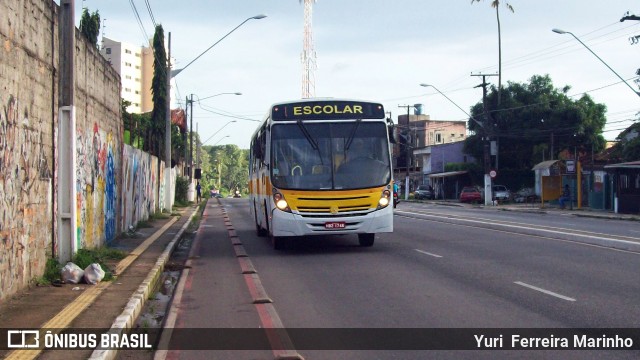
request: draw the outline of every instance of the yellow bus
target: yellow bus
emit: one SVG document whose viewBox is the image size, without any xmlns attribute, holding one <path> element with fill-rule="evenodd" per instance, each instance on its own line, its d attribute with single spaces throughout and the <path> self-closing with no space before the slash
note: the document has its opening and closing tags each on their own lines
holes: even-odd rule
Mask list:
<svg viewBox="0 0 640 360">
<path fill-rule="evenodd" d="M 360 246 L 373 246 L 375 233 L 393 232 L 392 165 L 390 151 L 390 136 L 393 124 L 386 121 L 384 107 L 378 103 L 352 100 L 315 98 L 274 104 L 252 137 L 251 143 L 249 168 L 250 209 L 255 220 L 256 230 L 259 236 L 269 236 L 275 249 L 281 249 L 296 237 L 312 235 L 357 234 Z"/>
</svg>

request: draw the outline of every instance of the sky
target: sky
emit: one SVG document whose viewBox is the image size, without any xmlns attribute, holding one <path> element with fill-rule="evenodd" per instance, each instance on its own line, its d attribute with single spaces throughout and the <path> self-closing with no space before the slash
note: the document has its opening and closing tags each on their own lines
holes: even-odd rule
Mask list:
<svg viewBox="0 0 640 360">
<path fill-rule="evenodd" d="M 317 0 L 313 7 L 313 35 L 318 67 L 315 73 L 315 96 L 321 97 L 348 98 L 381 102 L 394 120 L 407 111 L 403 105 L 423 104 L 423 113 L 430 115 L 432 120 L 466 120 L 471 107 L 482 100 L 481 78 L 471 74 L 498 74 L 498 36 L 496 14 L 489 0 L 473 3 L 469 0 Z M 172 108 L 185 107 L 185 96 L 194 96 L 194 123 L 205 145 L 235 144 L 248 149 L 251 136 L 273 103 L 301 99 L 302 92 L 303 5 L 296 0 L 129 0 L 75 0 L 77 24 L 84 7 L 99 13 L 104 22 L 102 34 L 110 39 L 143 46 L 153 37 L 154 23 L 163 25 L 166 38 L 171 32 L 171 56 L 176 62 L 174 68 L 182 68 L 248 18 L 264 13 L 266 18 L 247 21 L 177 75 L 172 87 Z M 512 14 L 501 0 L 500 15 L 502 34 L 502 82 L 527 82 L 534 75 L 549 75 L 555 87 L 572 86 L 568 94 L 576 99 L 586 93 L 607 107 L 607 125 L 603 134 L 609 141 L 634 122 L 640 109 L 640 97 L 616 77 L 616 72 L 635 89 L 636 70 L 640 67 L 640 44 L 632 45 L 629 38 L 640 33 L 640 21 L 619 21 L 628 12 L 640 15 L 640 2 L 631 0 L 598 1 L 594 0 L 511 0 Z M 570 31 L 607 64 L 611 70 L 571 35 L 551 32 L 553 28 Z M 421 82 L 431 84 L 449 97 L 450 101 L 432 88 L 420 87 Z M 487 80 L 496 86 L 499 78 L 494 75 Z M 134 5 L 141 22 L 135 17 Z M 222 94 L 237 92 L 243 95 Z"/>
</svg>

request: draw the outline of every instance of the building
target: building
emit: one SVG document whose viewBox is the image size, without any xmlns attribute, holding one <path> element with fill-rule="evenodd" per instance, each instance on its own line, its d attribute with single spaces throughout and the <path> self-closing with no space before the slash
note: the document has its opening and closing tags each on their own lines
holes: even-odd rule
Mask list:
<svg viewBox="0 0 640 360">
<path fill-rule="evenodd" d="M 416 111 L 416 114 L 399 115 L 395 134 L 397 141 L 393 150 L 395 179 L 403 183 L 408 173 L 410 181 L 409 190 L 413 191 L 418 185 L 428 182 L 428 175 L 432 173 L 444 172 L 445 164 L 451 162 L 470 162 L 462 152 L 462 143 L 466 138 L 466 121 L 452 121 L 432 120 L 430 116 Z M 443 145 L 457 143 L 455 146 L 445 146 Z"/>
<path fill-rule="evenodd" d="M 143 47 L 117 41 L 104 37 L 103 39 L 101 53 L 111 64 L 121 77 L 121 97 L 132 104 L 126 109 L 130 113 L 145 113 L 153 110 L 153 104 L 151 90 L 151 86 L 153 74 L 153 52 L 151 47 Z"/>
</svg>

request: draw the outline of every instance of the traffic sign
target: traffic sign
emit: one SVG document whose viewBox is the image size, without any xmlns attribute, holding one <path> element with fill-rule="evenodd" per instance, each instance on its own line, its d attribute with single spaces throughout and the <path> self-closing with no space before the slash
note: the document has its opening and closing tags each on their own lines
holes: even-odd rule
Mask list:
<svg viewBox="0 0 640 360">
<path fill-rule="evenodd" d="M 497 174 L 496 170 L 490 170 L 489 174 L 492 179 L 494 179 L 497 175 Z"/>
</svg>

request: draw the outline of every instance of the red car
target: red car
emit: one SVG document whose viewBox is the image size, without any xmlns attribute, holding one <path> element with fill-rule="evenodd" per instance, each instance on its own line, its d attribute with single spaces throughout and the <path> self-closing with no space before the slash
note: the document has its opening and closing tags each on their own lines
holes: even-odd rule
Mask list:
<svg viewBox="0 0 640 360">
<path fill-rule="evenodd" d="M 459 200 L 464 203 L 478 203 L 482 202 L 482 195 L 478 188 L 474 187 L 464 187 L 461 192 Z"/>
</svg>

